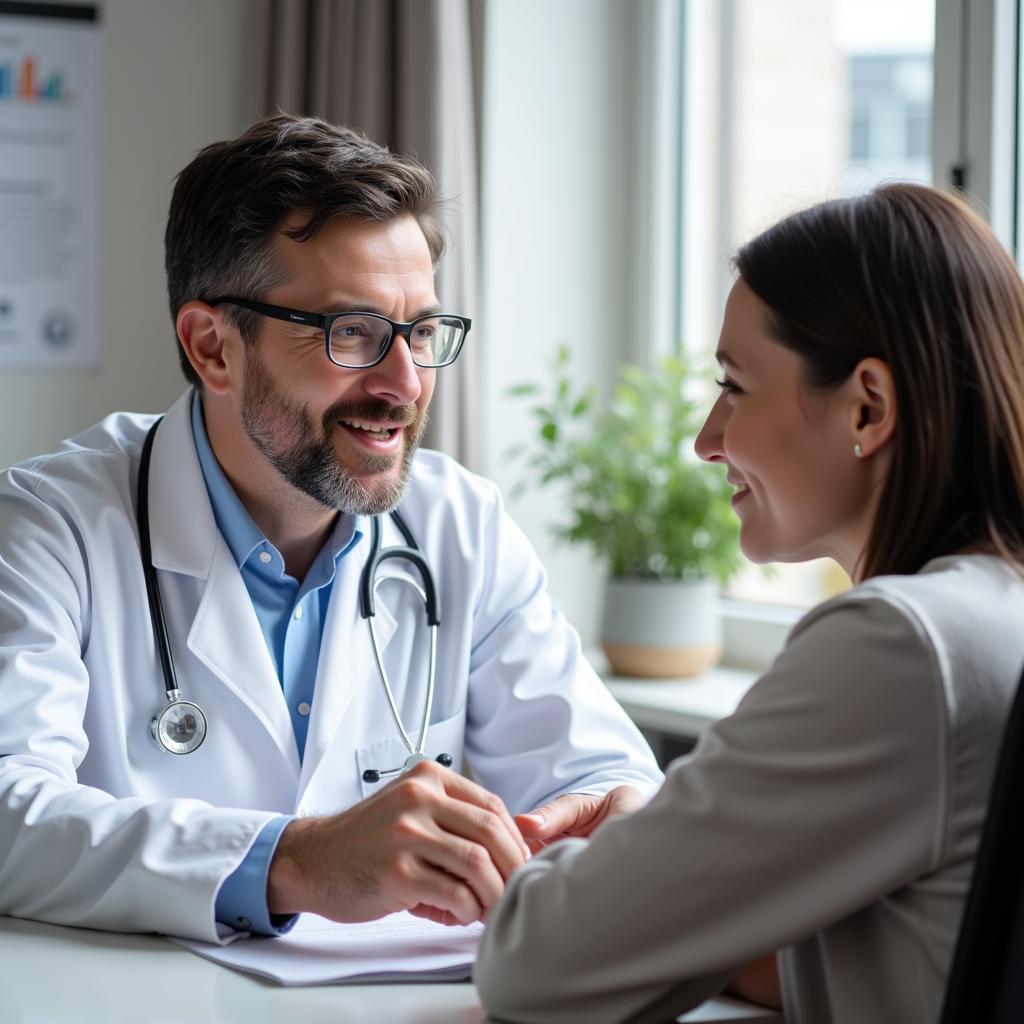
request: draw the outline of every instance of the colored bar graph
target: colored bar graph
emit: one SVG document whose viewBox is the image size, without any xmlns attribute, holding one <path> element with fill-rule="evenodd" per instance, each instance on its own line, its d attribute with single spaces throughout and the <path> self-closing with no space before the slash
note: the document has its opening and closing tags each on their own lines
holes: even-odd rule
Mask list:
<svg viewBox="0 0 1024 1024">
<path fill-rule="evenodd" d="M 43 80 L 39 74 L 36 59 L 31 56 L 25 56 L 17 66 L 10 63 L 0 64 L 0 101 L 57 102 L 65 102 L 71 98 L 65 90 L 63 72 L 55 71 Z"/>
<path fill-rule="evenodd" d="M 34 82 L 35 62 L 33 58 L 28 57 L 23 60 L 21 73 L 19 77 L 19 96 L 24 99 L 28 99 L 34 97 Z"/>
</svg>

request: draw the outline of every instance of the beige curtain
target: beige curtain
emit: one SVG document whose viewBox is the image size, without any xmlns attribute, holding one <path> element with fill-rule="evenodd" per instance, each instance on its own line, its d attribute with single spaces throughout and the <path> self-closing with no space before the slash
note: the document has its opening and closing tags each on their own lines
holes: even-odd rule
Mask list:
<svg viewBox="0 0 1024 1024">
<path fill-rule="evenodd" d="M 432 170 L 447 201 L 451 245 L 437 275 L 437 294 L 446 308 L 475 318 L 477 309 L 479 140 L 478 122 L 483 18 L 483 0 L 258 0 L 253 6 L 255 22 L 253 117 L 281 110 L 312 115 L 356 127 L 396 152 L 415 156 Z M 477 370 L 483 332 L 477 321 L 455 366 L 440 371 L 425 444 L 451 454 L 472 470 L 481 468 L 478 409 L 480 380 Z"/>
</svg>

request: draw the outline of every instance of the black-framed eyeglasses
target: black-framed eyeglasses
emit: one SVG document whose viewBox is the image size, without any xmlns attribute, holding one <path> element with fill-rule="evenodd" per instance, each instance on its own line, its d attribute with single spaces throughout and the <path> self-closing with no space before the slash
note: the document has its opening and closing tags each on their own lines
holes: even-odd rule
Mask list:
<svg viewBox="0 0 1024 1024">
<path fill-rule="evenodd" d="M 457 358 L 471 326 L 470 318 L 443 313 L 431 313 L 407 323 L 396 322 L 378 314 L 367 312 L 348 312 L 320 314 L 230 297 L 221 297 L 211 301 L 209 305 L 233 304 L 267 317 L 320 329 L 324 334 L 326 354 L 332 363 L 342 368 L 363 369 L 376 365 L 386 357 L 396 337 L 405 335 L 415 365 L 422 368 L 437 368 L 451 364 Z"/>
</svg>

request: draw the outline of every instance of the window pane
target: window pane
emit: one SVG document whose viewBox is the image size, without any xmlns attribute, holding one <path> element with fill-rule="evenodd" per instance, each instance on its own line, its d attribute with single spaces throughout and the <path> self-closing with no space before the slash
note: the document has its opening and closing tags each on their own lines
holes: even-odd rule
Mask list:
<svg viewBox="0 0 1024 1024">
<path fill-rule="evenodd" d="M 861 193 L 885 179 L 931 182 L 930 138 L 935 0 L 689 0 L 687 5 L 684 86 L 684 194 L 682 231 L 683 275 L 681 322 L 688 347 L 706 351 L 714 348 L 726 296 L 733 281 L 728 258 L 740 244 L 787 213 L 823 199 Z M 757 569 L 744 573 L 732 589 L 745 598 L 807 605 L 841 588 L 845 577 L 831 563 L 824 561 L 801 566 L 778 566 L 770 576 Z"/>
<path fill-rule="evenodd" d="M 1015 248 L 1018 265 L 1024 273 L 1024 15 L 1018 19 L 1018 51 L 1017 95 L 1016 154 L 1016 198 Z"/>
</svg>

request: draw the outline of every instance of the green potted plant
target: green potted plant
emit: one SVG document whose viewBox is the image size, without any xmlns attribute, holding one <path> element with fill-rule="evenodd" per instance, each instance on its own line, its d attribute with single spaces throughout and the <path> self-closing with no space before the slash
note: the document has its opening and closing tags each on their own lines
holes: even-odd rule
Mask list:
<svg viewBox="0 0 1024 1024">
<path fill-rule="evenodd" d="M 568 518 L 552 527 L 557 538 L 587 545 L 607 564 L 609 575 L 601 633 L 602 645 L 615 674 L 654 677 L 697 675 L 717 662 L 721 652 L 721 627 L 717 607 L 718 588 L 739 568 L 738 522 L 730 504 L 732 492 L 723 467 L 701 463 L 692 450 L 707 406 L 692 396 L 697 383 L 684 359 L 663 357 L 651 373 L 631 365 L 621 369 L 611 399 L 599 409 L 592 389 L 580 390 L 572 381 L 569 350 L 562 346 L 556 354 L 550 386 L 524 384 L 510 390 L 513 395 L 534 401 L 531 412 L 537 424 L 536 444 L 511 454 L 526 457 L 530 480 L 561 487 Z"/>
</svg>

